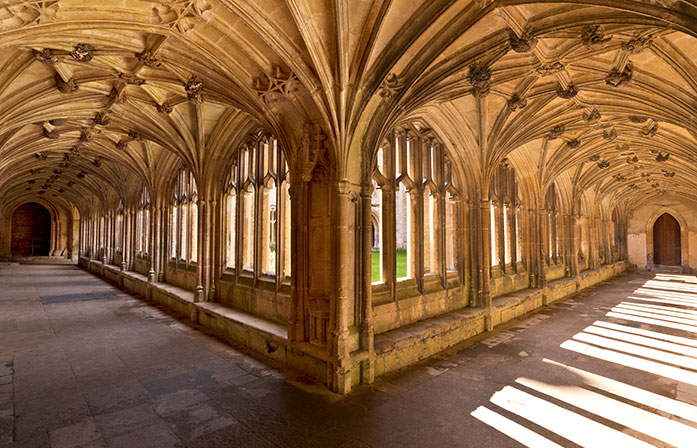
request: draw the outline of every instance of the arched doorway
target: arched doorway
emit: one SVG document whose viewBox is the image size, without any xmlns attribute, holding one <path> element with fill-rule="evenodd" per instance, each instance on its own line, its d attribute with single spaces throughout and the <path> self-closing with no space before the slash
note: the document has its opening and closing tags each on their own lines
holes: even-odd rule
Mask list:
<svg viewBox="0 0 697 448">
<path fill-rule="evenodd" d="M 22 205 L 15 210 L 12 217 L 12 236 L 11 251 L 13 256 L 49 256 L 51 237 L 51 216 L 48 210 L 38 203 L 31 202 Z"/>
<path fill-rule="evenodd" d="M 668 213 L 664 213 L 655 221 L 653 229 L 654 264 L 659 265 L 681 266 L 681 232 L 680 225 L 676 219 Z"/>
</svg>

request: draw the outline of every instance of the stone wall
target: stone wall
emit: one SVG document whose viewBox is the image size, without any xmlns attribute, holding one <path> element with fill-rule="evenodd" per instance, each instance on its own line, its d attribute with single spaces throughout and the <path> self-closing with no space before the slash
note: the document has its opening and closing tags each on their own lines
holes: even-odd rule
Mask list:
<svg viewBox="0 0 697 448">
<path fill-rule="evenodd" d="M 645 201 L 630 214 L 628 220 L 628 262 L 640 269 L 652 269 L 653 236 L 652 231 L 653 222 L 661 215 L 667 212 L 677 219 L 681 226 L 682 248 L 682 263 L 684 272 L 697 273 L 697 203 L 682 197 L 666 195 Z"/>
<path fill-rule="evenodd" d="M 39 204 L 33 202 L 24 204 L 17 208 L 13 214 L 12 221 L 12 232 L 11 251 L 13 256 L 48 256 L 50 251 L 51 237 L 51 216 L 48 210 Z"/>
</svg>

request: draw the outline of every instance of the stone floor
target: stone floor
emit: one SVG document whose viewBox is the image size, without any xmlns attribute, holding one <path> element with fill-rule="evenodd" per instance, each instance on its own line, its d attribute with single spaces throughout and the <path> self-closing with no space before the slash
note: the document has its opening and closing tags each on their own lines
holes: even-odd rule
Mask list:
<svg viewBox="0 0 697 448">
<path fill-rule="evenodd" d="M 367 447 L 660 446 L 697 446 L 697 278 L 663 274 L 633 273 L 502 328 L 409 369 L 378 380 L 372 387 L 361 387 L 348 397 L 335 396 L 289 372 L 281 371 L 172 318 L 161 311 L 72 266 L 58 265 L 0 265 L 0 446 L 19 447 Z"/>
</svg>

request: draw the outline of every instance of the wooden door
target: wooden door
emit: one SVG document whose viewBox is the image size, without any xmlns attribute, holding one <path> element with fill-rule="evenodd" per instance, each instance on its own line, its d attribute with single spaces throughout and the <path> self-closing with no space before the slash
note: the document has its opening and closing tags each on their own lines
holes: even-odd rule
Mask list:
<svg viewBox="0 0 697 448">
<path fill-rule="evenodd" d="M 676 219 L 666 212 L 656 220 L 653 228 L 654 248 L 654 264 L 661 265 L 668 265 L 681 266 L 681 243 L 680 226 Z"/>
</svg>

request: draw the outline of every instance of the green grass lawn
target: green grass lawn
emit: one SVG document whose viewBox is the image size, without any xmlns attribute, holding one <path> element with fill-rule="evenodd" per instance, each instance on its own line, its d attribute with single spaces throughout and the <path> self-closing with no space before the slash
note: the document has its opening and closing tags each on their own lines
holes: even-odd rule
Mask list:
<svg viewBox="0 0 697 448">
<path fill-rule="evenodd" d="M 407 250 L 398 250 L 396 256 L 396 260 L 397 278 L 403 277 L 407 276 Z M 373 282 L 380 281 L 380 251 L 372 251 L 371 268 L 371 276 Z"/>
</svg>

